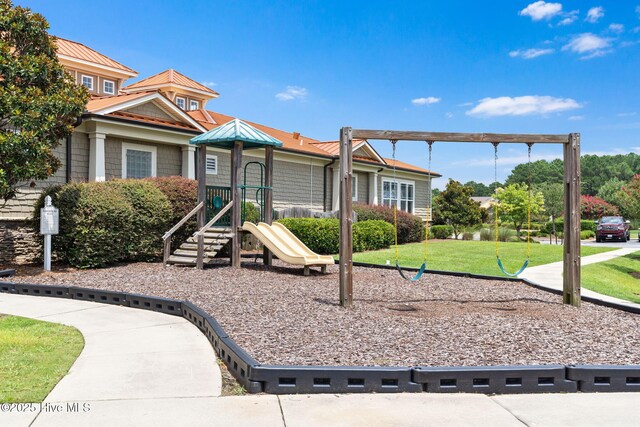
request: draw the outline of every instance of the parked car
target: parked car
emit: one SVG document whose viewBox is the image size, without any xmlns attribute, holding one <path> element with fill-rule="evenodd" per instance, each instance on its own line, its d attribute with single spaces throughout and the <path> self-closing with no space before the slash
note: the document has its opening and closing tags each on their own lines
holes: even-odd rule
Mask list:
<svg viewBox="0 0 640 427">
<path fill-rule="evenodd" d="M 630 241 L 630 221 L 626 220 L 620 216 L 604 216 L 597 222 L 596 233 L 596 242 L 601 242 L 607 240 L 611 240 Z"/>
</svg>

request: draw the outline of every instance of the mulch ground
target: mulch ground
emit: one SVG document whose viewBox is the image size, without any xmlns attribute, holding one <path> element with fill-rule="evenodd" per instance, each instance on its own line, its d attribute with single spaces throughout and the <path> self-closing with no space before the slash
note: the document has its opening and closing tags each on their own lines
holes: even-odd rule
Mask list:
<svg viewBox="0 0 640 427">
<path fill-rule="evenodd" d="M 279 265 L 267 267 L 244 260 L 242 269 L 237 270 L 223 265 L 201 271 L 188 267 L 165 267 L 157 263 L 139 263 L 94 270 L 63 269 L 43 274 L 40 268 L 20 267 L 14 281 L 98 288 L 189 300 L 214 316 L 234 340 L 262 364 L 422 366 L 533 364 L 640 364 L 640 316 L 587 303 L 578 309 L 562 304 L 560 296 L 538 290 L 522 283 L 475 279 L 425 274 L 418 283 L 404 282 L 395 271 L 354 267 L 354 308 L 344 309 L 338 305 L 338 266 L 330 266 L 326 275 L 302 276 L 302 269 Z"/>
</svg>

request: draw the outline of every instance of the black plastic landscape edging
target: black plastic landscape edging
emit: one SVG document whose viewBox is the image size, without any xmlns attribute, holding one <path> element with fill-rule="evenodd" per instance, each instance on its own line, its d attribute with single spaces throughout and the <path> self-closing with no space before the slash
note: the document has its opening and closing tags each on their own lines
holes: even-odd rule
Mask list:
<svg viewBox="0 0 640 427">
<path fill-rule="evenodd" d="M 640 391 L 640 365 L 570 365 L 442 367 L 397 367 L 261 365 L 230 338 L 215 318 L 190 302 L 151 296 L 86 288 L 7 282 L 0 282 L 0 293 L 68 298 L 149 310 L 182 317 L 197 327 L 207 338 L 217 355 L 225 364 L 230 372 L 249 393 L 291 394 L 330 393 L 369 393 L 426 392 L 449 393 L 455 392 L 497 394 L 566 392 L 625 392 Z"/>
</svg>

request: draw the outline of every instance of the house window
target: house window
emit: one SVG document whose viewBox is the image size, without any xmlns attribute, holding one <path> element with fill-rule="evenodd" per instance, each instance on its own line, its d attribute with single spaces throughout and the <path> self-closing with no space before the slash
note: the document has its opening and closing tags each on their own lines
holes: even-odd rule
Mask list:
<svg viewBox="0 0 640 427">
<path fill-rule="evenodd" d="M 113 81 L 105 80 L 103 82 L 103 92 L 106 94 L 114 95 L 115 93 L 115 85 Z"/>
<path fill-rule="evenodd" d="M 198 110 L 199 108 L 199 102 L 194 100 L 190 100 L 189 105 L 189 109 L 192 110 Z"/>
<path fill-rule="evenodd" d="M 185 98 L 180 97 L 176 97 L 175 100 L 176 105 L 182 109 L 185 110 L 186 108 L 186 102 Z"/>
<path fill-rule="evenodd" d="M 217 175 L 217 156 L 215 155 L 206 155 L 206 174 L 211 175 Z"/>
<path fill-rule="evenodd" d="M 358 176 L 354 174 L 352 176 L 352 201 L 357 201 L 358 199 Z"/>
<path fill-rule="evenodd" d="M 122 178 L 139 178 L 156 177 L 156 168 L 157 148 L 153 146 L 140 145 L 136 144 L 124 143 L 122 145 Z"/>
<path fill-rule="evenodd" d="M 415 201 L 415 183 L 408 181 L 399 181 L 383 180 L 382 191 L 382 204 L 386 206 L 391 206 L 396 205 L 399 209 L 410 213 L 414 213 Z"/>
<path fill-rule="evenodd" d="M 87 89 L 92 91 L 94 86 L 93 85 L 93 78 L 92 76 L 88 76 L 82 75 L 81 78 L 82 85 L 86 87 Z"/>
</svg>

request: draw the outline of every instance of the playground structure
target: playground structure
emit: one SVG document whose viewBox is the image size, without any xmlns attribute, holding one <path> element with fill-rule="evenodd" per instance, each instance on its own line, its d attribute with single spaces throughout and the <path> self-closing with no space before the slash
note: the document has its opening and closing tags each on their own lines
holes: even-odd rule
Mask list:
<svg viewBox="0 0 640 427">
<path fill-rule="evenodd" d="M 200 269 L 209 264 L 223 246 L 230 242 L 230 261 L 232 267 L 240 268 L 240 253 L 243 231 L 251 233 L 264 245 L 263 262 L 267 265 L 272 265 L 272 253 L 285 263 L 303 266 L 305 275 L 309 275 L 309 266 L 319 266 L 324 273 L 327 265 L 335 264 L 332 256 L 321 256 L 314 253 L 281 224 L 272 224 L 273 202 L 272 184 L 273 178 L 273 148 L 282 146 L 281 142 L 244 122 L 236 119 L 193 138 L 190 142 L 197 145 L 198 172 L 197 181 L 197 206 L 164 235 L 164 263 L 195 265 Z M 206 185 L 206 150 L 208 146 L 229 149 L 231 153 L 231 174 L 229 187 Z M 194 215 L 197 215 L 197 231 L 171 255 L 171 236 Z M 248 162 L 242 167 L 242 157 L 243 149 L 261 148 L 265 149 L 265 163 L 255 161 Z M 244 208 L 246 201 L 257 204 L 259 212 L 259 225 L 243 221 L 245 215 Z M 259 183 L 248 183 L 248 169 L 258 167 Z M 249 194 L 255 194 L 255 198 L 248 199 Z"/>
<path fill-rule="evenodd" d="M 497 148 L 498 144 L 505 143 L 536 144 L 563 144 L 564 178 L 564 240 L 563 263 L 563 303 L 579 307 L 581 302 L 580 287 L 580 133 L 574 133 L 558 135 L 539 134 L 452 133 L 353 129 L 344 126 L 340 131 L 340 207 L 339 298 L 341 307 L 349 307 L 353 305 L 353 238 L 352 227 L 353 223 L 352 182 L 353 174 L 352 163 L 353 139 L 372 140 L 387 140 L 395 144 L 398 140 L 427 142 L 430 146 L 436 142 L 488 143 Z"/>
</svg>

